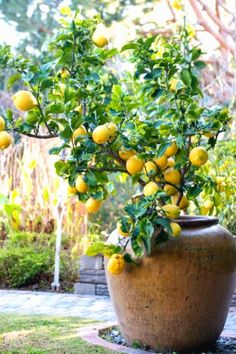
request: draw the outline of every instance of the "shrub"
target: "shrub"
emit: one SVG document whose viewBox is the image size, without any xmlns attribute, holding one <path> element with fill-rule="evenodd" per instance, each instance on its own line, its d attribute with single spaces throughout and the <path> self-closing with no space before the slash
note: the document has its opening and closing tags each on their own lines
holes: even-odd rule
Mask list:
<svg viewBox="0 0 236 354">
<path fill-rule="evenodd" d="M 18 288 L 34 286 L 36 288 L 45 289 L 49 289 L 53 278 L 54 262 L 55 235 L 28 233 L 22 233 L 18 232 L 10 235 L 5 242 L 2 249 L 0 249 L 0 286 L 5 287 Z M 76 263 L 71 260 L 69 241 L 68 237 L 64 237 L 62 242 L 61 263 L 61 281 L 62 289 L 71 289 L 77 277 L 77 268 Z"/>
</svg>

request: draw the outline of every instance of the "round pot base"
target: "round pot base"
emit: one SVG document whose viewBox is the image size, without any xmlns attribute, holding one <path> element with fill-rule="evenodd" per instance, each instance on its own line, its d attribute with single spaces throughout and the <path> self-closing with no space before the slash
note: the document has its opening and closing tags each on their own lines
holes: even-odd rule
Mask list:
<svg viewBox="0 0 236 354">
<path fill-rule="evenodd" d="M 121 332 L 130 346 L 135 340 L 152 348 L 164 351 L 170 349 L 182 352 L 189 352 L 196 348 L 203 348 L 215 342 L 222 332 L 235 286 L 236 252 L 236 243 L 232 236 L 226 229 L 219 225 L 216 218 L 206 217 L 183 217 L 176 221 L 182 226 L 182 232 L 180 238 L 172 238 L 155 248 L 150 257 L 144 257 L 139 266 L 128 264 L 120 275 L 112 276 L 107 272 L 108 287 Z"/>
</svg>

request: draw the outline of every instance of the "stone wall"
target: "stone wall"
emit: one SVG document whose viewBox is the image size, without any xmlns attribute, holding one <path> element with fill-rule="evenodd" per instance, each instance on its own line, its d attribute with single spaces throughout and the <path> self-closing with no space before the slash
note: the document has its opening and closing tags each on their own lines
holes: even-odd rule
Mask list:
<svg viewBox="0 0 236 354">
<path fill-rule="evenodd" d="M 75 283 L 74 287 L 75 291 L 74 290 L 75 294 L 86 295 L 109 295 L 107 285 L 104 266 L 104 259 L 102 255 L 99 255 L 94 257 L 82 256 L 80 260 L 79 282 Z"/>
</svg>

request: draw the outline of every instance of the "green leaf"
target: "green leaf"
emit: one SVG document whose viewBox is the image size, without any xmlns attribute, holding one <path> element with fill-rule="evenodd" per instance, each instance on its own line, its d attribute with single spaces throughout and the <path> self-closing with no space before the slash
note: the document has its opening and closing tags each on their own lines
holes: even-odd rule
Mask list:
<svg viewBox="0 0 236 354">
<path fill-rule="evenodd" d="M 131 255 L 128 253 L 127 252 L 124 256 L 124 259 L 126 263 L 135 263 L 136 264 L 133 260 Z"/>
<path fill-rule="evenodd" d="M 151 97 L 156 98 L 156 99 L 162 96 L 165 92 L 166 91 L 160 88 L 158 88 L 152 93 Z"/>
<path fill-rule="evenodd" d="M 192 80 L 190 72 L 186 69 L 183 69 L 180 74 L 180 76 L 185 85 L 189 87 L 191 86 L 191 82 Z"/>
<path fill-rule="evenodd" d="M 95 173 L 90 170 L 91 171 L 86 172 L 84 179 L 86 183 L 87 183 L 91 186 L 95 187 L 97 184 L 97 179 Z"/>
<path fill-rule="evenodd" d="M 8 89 L 11 88 L 16 81 L 21 79 L 21 74 L 19 73 L 17 73 L 11 76 L 10 77 L 7 82 L 7 87 Z"/>
<path fill-rule="evenodd" d="M 169 234 L 172 234 L 172 231 L 170 225 L 170 220 L 166 218 L 156 218 L 154 221 L 156 225 L 160 225 L 164 227 Z"/>
<path fill-rule="evenodd" d="M 200 70 L 205 68 L 207 66 L 205 62 L 198 60 L 200 61 L 195 61 L 194 64 L 195 67 Z"/>
<path fill-rule="evenodd" d="M 44 80 L 41 82 L 40 88 L 42 91 L 53 86 L 54 84 L 52 79 L 48 79 L 48 78 Z"/>
<path fill-rule="evenodd" d="M 105 249 L 105 244 L 101 242 L 98 242 L 93 244 L 87 249 L 85 254 L 88 256 L 97 256 L 95 255 L 102 253 L 102 255 Z"/>
<path fill-rule="evenodd" d="M 170 143 L 166 143 L 161 145 L 160 145 L 157 151 L 157 157 L 161 157 L 165 153 L 167 148 L 172 144 Z"/>
<path fill-rule="evenodd" d="M 202 188 L 197 185 L 195 185 L 191 187 L 190 186 L 187 192 L 187 197 L 191 199 L 195 198 L 196 197 L 201 193 L 202 189 Z"/>
<path fill-rule="evenodd" d="M 65 148 L 66 144 L 61 145 L 63 146 L 58 147 L 54 147 L 49 150 L 49 154 L 52 155 L 57 155 Z"/>
<path fill-rule="evenodd" d="M 145 214 L 147 209 L 144 207 L 140 205 L 134 204 L 130 204 L 124 207 L 125 210 L 131 217 L 138 218 Z"/>
<path fill-rule="evenodd" d="M 143 249 L 139 244 L 137 240 L 133 238 L 131 238 L 131 245 L 134 252 L 138 257 L 141 257 L 143 254 Z"/>
<path fill-rule="evenodd" d="M 104 255 L 109 257 L 113 255 L 114 254 L 120 254 L 122 252 L 122 248 L 118 245 L 111 244 L 107 245 L 106 243 L 104 251 Z"/>
<path fill-rule="evenodd" d="M 71 138 L 72 134 L 72 131 L 70 127 L 68 126 L 70 125 L 66 126 L 64 130 L 61 132 L 60 133 L 60 137 L 64 139 L 68 139 Z"/>
<path fill-rule="evenodd" d="M 112 93 L 117 97 L 121 97 L 122 93 L 122 89 L 120 85 L 113 85 L 112 88 Z"/>
<path fill-rule="evenodd" d="M 193 61 L 199 58 L 202 53 L 201 49 L 197 48 L 193 48 L 192 51 L 192 59 Z"/>
<path fill-rule="evenodd" d="M 129 43 L 125 45 L 121 48 L 121 52 L 125 51 L 126 50 L 132 49 L 136 49 L 140 48 L 140 44 L 138 43 Z"/>
<path fill-rule="evenodd" d="M 156 246 L 157 245 L 167 241 L 169 239 L 169 235 L 163 228 L 157 236 L 155 242 Z"/>
<path fill-rule="evenodd" d="M 143 235 L 142 239 L 146 250 L 148 256 L 152 255 L 151 254 L 151 237 L 147 235 Z"/>
<path fill-rule="evenodd" d="M 53 103 L 47 106 L 46 108 L 46 112 L 47 114 L 50 113 L 57 113 L 55 114 L 63 113 L 64 111 L 64 104 L 57 102 L 58 103 Z"/>
</svg>

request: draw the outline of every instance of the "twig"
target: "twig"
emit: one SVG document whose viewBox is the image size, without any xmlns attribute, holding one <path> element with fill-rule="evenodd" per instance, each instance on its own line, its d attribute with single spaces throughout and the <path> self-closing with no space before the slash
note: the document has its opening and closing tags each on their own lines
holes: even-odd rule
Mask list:
<svg viewBox="0 0 236 354">
<path fill-rule="evenodd" d="M 33 134 L 29 133 L 21 132 L 20 131 L 16 129 L 12 129 L 13 132 L 16 132 L 22 135 L 34 138 L 41 139 L 46 139 L 57 138 L 58 136 L 57 134 L 45 135 L 41 135 Z"/>
</svg>

